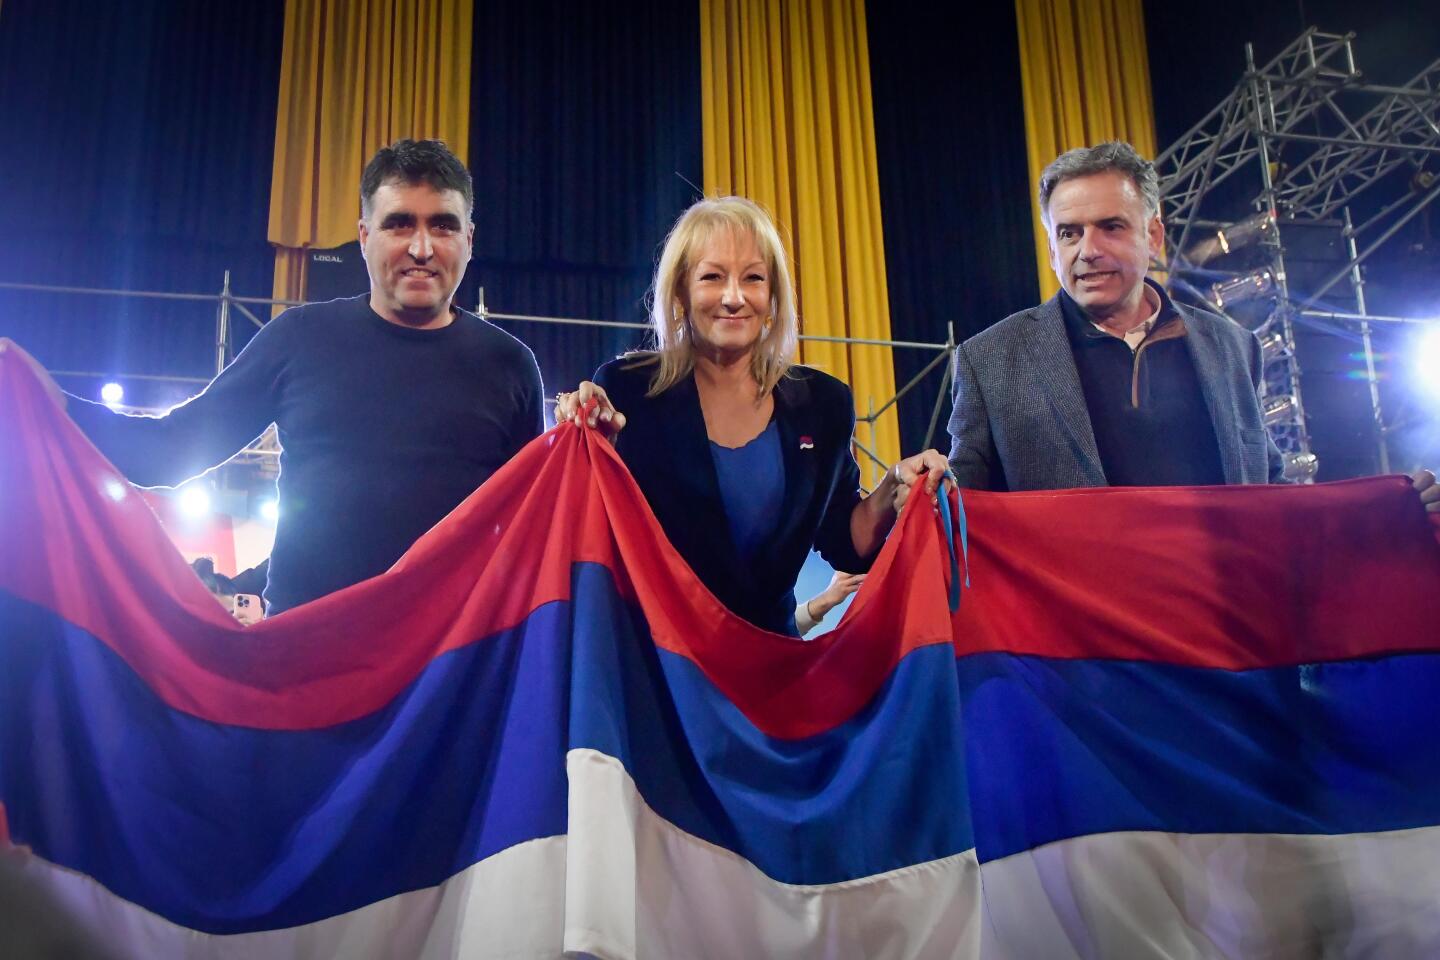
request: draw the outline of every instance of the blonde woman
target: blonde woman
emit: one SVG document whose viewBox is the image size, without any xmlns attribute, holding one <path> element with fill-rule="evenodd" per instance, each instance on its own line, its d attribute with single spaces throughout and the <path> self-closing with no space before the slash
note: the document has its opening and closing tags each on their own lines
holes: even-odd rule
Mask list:
<svg viewBox="0 0 1440 960">
<path fill-rule="evenodd" d="M 798 328 L 793 284 L 775 224 L 761 208 L 745 198 L 725 197 L 697 202 L 680 217 L 666 241 L 654 278 L 652 315 L 654 350 L 629 354 L 599 367 L 593 381 L 557 398 L 556 421 L 572 418 L 593 397 L 599 401 L 589 420 L 609 433 L 672 543 L 697 575 L 726 606 L 758 627 L 796 635 L 794 583 L 812 546 L 836 569 L 867 571 L 917 476 L 926 473 L 926 493 L 933 495 L 948 465 L 934 449 L 899 463 L 871 495 L 863 498 L 850 442 L 854 424 L 853 402 L 847 385 L 818 370 L 794 365 Z"/>
</svg>

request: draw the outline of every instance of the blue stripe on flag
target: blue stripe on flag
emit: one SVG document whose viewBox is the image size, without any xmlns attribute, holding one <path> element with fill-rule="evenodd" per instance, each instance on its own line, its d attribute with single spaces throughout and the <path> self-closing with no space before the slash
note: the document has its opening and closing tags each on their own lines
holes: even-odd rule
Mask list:
<svg viewBox="0 0 1440 960">
<path fill-rule="evenodd" d="M 187 928 L 222 934 L 292 926 L 332 916 L 408 890 L 432 886 L 479 860 L 515 844 L 566 831 L 565 729 L 568 607 L 556 603 L 539 609 L 521 626 L 438 658 L 383 711 L 326 730 L 276 731 L 218 725 L 169 708 L 105 645 L 47 612 L 0 592 L 0 791 L 14 836 L 48 860 L 93 876 L 113 892 Z"/>
<path fill-rule="evenodd" d="M 1434 762 L 1440 730 L 1440 656 L 1414 655 L 1283 668 L 1231 671 L 1123 661 L 1063 660 L 989 653 L 959 659 L 978 855 L 982 863 L 1069 837 L 1117 831 L 1153 830 L 1186 833 L 1344 834 L 1376 832 L 1440 824 L 1440 763 Z"/>
<path fill-rule="evenodd" d="M 681 829 L 739 854 L 774 879 L 797 884 L 829 883 L 867 876 L 956 854 L 974 846 L 966 810 L 966 787 L 953 649 L 948 644 L 922 648 L 905 658 L 869 706 L 845 724 L 814 737 L 788 741 L 764 735 L 715 688 L 691 659 L 654 647 L 635 613 L 598 581 L 609 577 L 602 568 L 577 569 L 577 597 L 608 599 L 607 607 L 589 606 L 577 617 L 571 742 L 621 759 L 650 808 Z"/>
</svg>

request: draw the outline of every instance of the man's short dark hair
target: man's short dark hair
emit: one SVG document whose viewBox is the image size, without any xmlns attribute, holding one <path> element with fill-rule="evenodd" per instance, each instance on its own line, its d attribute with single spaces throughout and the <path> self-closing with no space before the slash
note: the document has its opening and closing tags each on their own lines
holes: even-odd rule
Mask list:
<svg viewBox="0 0 1440 960">
<path fill-rule="evenodd" d="M 1126 175 L 1134 183 L 1145 205 L 1148 217 L 1159 212 L 1160 196 L 1157 175 L 1153 163 L 1143 158 L 1129 143 L 1122 141 L 1110 141 L 1093 146 L 1073 149 L 1060 155 L 1043 170 L 1039 180 L 1038 196 L 1042 221 L 1050 225 L 1048 205 L 1054 191 L 1063 181 L 1113 171 Z"/>
<path fill-rule="evenodd" d="M 473 211 L 474 200 L 472 179 L 467 169 L 441 140 L 417 140 L 405 138 L 379 150 L 366 165 L 361 177 L 361 216 L 369 216 L 376 190 L 386 182 L 397 181 L 405 185 L 427 185 L 439 192 L 454 190 L 462 194 L 467 214 Z"/>
</svg>

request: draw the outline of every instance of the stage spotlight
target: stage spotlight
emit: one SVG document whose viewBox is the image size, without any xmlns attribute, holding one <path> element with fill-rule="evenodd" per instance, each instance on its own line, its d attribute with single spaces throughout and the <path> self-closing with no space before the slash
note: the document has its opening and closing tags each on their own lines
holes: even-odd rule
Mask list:
<svg viewBox="0 0 1440 960">
<path fill-rule="evenodd" d="M 1440 394 L 1440 323 L 1421 336 L 1417 345 L 1415 369 L 1419 382 L 1432 393 Z"/>
<path fill-rule="evenodd" d="M 1275 235 L 1275 210 L 1261 210 L 1260 212 L 1215 231 L 1215 236 L 1202 240 L 1185 252 L 1185 259 L 1194 266 L 1201 267 L 1218 257 L 1252 246 Z"/>
<path fill-rule="evenodd" d="M 1260 339 L 1260 344 L 1262 352 L 1262 363 L 1267 364 L 1281 356 L 1288 350 L 1283 334 L 1278 330 L 1273 330 Z"/>
<path fill-rule="evenodd" d="M 101 389 L 101 398 L 107 406 L 116 406 L 123 400 L 124 394 L 123 386 L 117 382 L 106 382 Z"/>
<path fill-rule="evenodd" d="M 1272 235 L 1276 227 L 1274 210 L 1265 210 L 1217 232 L 1217 240 L 1223 252 L 1227 254 L 1262 241 Z"/>
<path fill-rule="evenodd" d="M 1286 464 L 1284 472 L 1286 477 L 1292 480 L 1300 482 L 1312 482 L 1318 471 L 1318 459 L 1314 453 L 1289 453 L 1285 458 Z"/>
<path fill-rule="evenodd" d="M 267 499 L 260 504 L 259 511 L 262 518 L 272 524 L 278 521 L 278 502 L 272 499 Z"/>
<path fill-rule="evenodd" d="M 1274 274 L 1268 269 L 1262 269 L 1252 274 L 1212 284 L 1209 299 L 1216 307 L 1222 309 L 1273 294 L 1276 287 Z"/>
<path fill-rule="evenodd" d="M 208 515 L 211 509 L 211 499 L 209 491 L 204 483 L 196 482 L 183 487 L 179 494 L 179 506 L 183 514 L 192 518 L 200 518 Z"/>
<path fill-rule="evenodd" d="M 1293 420 L 1298 406 L 1295 397 L 1290 395 L 1278 395 L 1265 398 L 1262 405 L 1263 421 L 1267 426 Z"/>
</svg>

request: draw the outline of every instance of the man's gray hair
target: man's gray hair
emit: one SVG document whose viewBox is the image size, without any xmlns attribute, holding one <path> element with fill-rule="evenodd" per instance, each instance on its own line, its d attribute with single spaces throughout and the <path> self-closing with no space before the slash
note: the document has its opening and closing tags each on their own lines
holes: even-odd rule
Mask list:
<svg viewBox="0 0 1440 960">
<path fill-rule="evenodd" d="M 1140 155 L 1129 143 L 1122 141 L 1109 141 L 1095 146 L 1072 149 L 1060 155 L 1043 170 L 1039 180 L 1039 202 L 1042 219 L 1048 227 L 1050 220 L 1048 206 L 1052 195 L 1057 186 L 1067 180 L 1113 171 L 1119 172 L 1129 177 L 1135 185 L 1145 204 L 1147 219 L 1159 212 L 1160 198 L 1158 179 L 1153 163 Z"/>
</svg>

